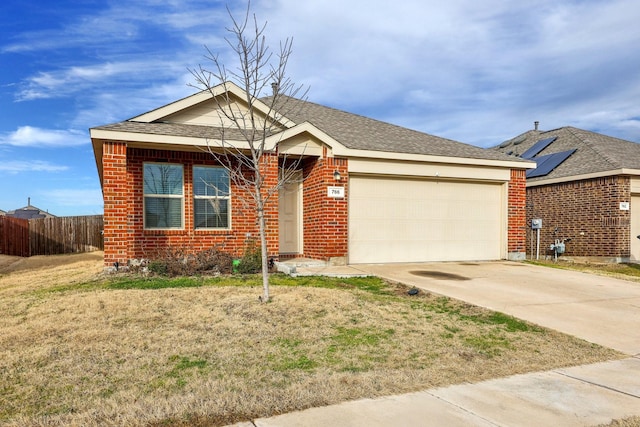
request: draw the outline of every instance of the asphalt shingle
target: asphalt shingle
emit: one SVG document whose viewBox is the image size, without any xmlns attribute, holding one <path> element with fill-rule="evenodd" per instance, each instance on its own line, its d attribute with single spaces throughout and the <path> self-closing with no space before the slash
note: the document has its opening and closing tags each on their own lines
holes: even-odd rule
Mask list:
<svg viewBox="0 0 640 427">
<path fill-rule="evenodd" d="M 348 148 L 359 150 L 366 150 L 386 152 L 453 157 L 496 160 L 512 160 L 502 154 L 467 144 L 413 130 L 318 104 L 293 98 L 287 98 L 286 117 L 297 123 L 308 122 L 322 130 Z"/>
<path fill-rule="evenodd" d="M 547 131 L 539 131 L 531 130 L 499 145 L 491 150 L 507 153 L 517 158 L 539 140 L 552 137 L 558 137 L 555 141 L 538 153 L 536 157 L 576 149 L 572 155 L 547 175 L 528 179 L 533 182 L 539 180 L 561 178 L 617 170 L 625 168 L 632 169 L 640 169 L 640 144 L 572 127 L 564 127 Z"/>
<path fill-rule="evenodd" d="M 287 118 L 297 124 L 309 122 L 348 148 L 358 150 L 465 158 L 488 160 L 519 161 L 494 150 L 488 150 L 467 144 L 413 130 L 306 101 L 293 98 L 283 98 L 286 105 L 282 111 Z M 93 129 L 146 134 L 215 139 L 221 139 L 223 129 L 218 127 L 173 123 L 162 121 L 147 123 L 127 120 L 122 122 L 97 127 Z M 225 128 L 225 138 L 232 140 L 243 140 L 242 134 L 239 129 Z M 263 100 L 269 102 L 269 97 Z"/>
<path fill-rule="evenodd" d="M 115 123 L 96 127 L 93 129 L 146 134 L 162 135 L 182 137 L 190 137 L 208 139 L 220 139 L 224 133 L 225 138 L 232 140 L 238 140 L 242 139 L 242 134 L 238 129 L 228 128 L 225 129 L 217 127 L 198 125 L 161 122 L 152 122 L 122 121 L 124 122 Z"/>
</svg>

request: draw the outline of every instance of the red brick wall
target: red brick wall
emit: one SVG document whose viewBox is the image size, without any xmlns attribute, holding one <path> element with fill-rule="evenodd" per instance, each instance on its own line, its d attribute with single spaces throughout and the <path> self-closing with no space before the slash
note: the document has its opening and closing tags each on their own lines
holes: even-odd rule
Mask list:
<svg viewBox="0 0 640 427">
<path fill-rule="evenodd" d="M 250 200 L 250 196 L 241 188 L 231 183 L 231 230 L 194 230 L 193 213 L 192 166 L 197 165 L 217 165 L 211 154 L 192 152 L 180 152 L 131 148 L 127 149 L 124 143 L 105 143 L 103 161 L 105 212 L 105 266 L 110 267 L 116 260 L 124 265 L 131 259 L 151 257 L 160 250 L 167 247 L 179 247 L 195 252 L 214 247 L 241 256 L 248 234 L 254 239 L 259 239 L 255 210 L 249 205 L 243 203 L 243 199 Z M 184 230 L 144 230 L 143 221 L 143 163 L 159 161 L 183 165 L 184 191 Z M 277 195 L 266 206 L 268 253 L 278 255 Z M 265 154 L 265 186 L 272 186 L 277 180 L 277 155 Z"/>
<path fill-rule="evenodd" d="M 303 189 L 303 199 L 304 203 L 303 222 L 304 234 L 303 238 L 304 252 L 305 256 L 318 259 L 329 260 L 330 258 L 347 256 L 348 231 L 347 227 L 348 213 L 347 207 L 348 195 L 348 181 L 347 160 L 330 157 L 305 160 L 303 174 L 304 178 Z M 340 186 L 345 188 L 345 198 L 330 198 L 327 194 L 328 186 Z M 337 170 L 341 175 L 341 181 L 336 181 L 333 174 Z"/>
<path fill-rule="evenodd" d="M 276 192 L 269 197 L 265 206 L 264 212 L 266 220 L 266 228 L 267 250 L 269 257 L 273 256 L 277 257 L 279 253 L 279 235 L 278 212 L 278 193 Z M 278 155 L 271 153 L 264 153 L 262 159 L 263 162 L 261 168 L 263 179 L 264 180 L 263 193 L 267 193 L 270 189 L 274 189 L 278 184 L 279 173 L 278 166 Z M 256 231 L 255 238 L 259 238 L 258 230 Z"/>
<path fill-rule="evenodd" d="M 194 165 L 215 165 L 216 162 L 210 154 L 197 152 L 181 152 L 127 148 L 125 143 L 104 143 L 103 169 L 105 212 L 105 266 L 111 266 L 116 261 L 124 265 L 130 259 L 151 257 L 160 250 L 167 247 L 182 247 L 195 252 L 216 246 L 235 255 L 241 255 L 248 236 L 259 239 L 255 210 L 251 206 L 243 203 L 243 199 L 250 200 L 250 196 L 232 182 L 231 212 L 231 230 L 195 230 L 193 222 L 193 196 L 192 169 Z M 348 171 L 346 159 L 326 157 L 306 159 L 303 164 L 303 256 L 325 260 L 346 257 L 348 252 Z M 166 162 L 183 165 L 185 222 L 183 230 L 143 230 L 143 181 L 142 172 L 144 162 Z M 525 192 L 525 171 L 513 169 L 508 187 L 508 251 L 510 255 L 524 253 L 526 249 L 527 222 Z M 269 256 L 278 255 L 278 200 L 276 192 L 265 207 Z M 278 177 L 278 155 L 269 153 L 264 156 L 265 189 L 275 187 Z M 345 188 L 345 198 L 330 198 L 327 194 L 328 186 L 340 186 Z M 336 182 L 334 175 L 335 170 L 340 172 L 342 179 Z M 626 237 L 628 253 L 628 231 Z"/>
<path fill-rule="evenodd" d="M 508 228 L 507 232 L 508 236 L 508 252 L 510 258 L 515 258 L 522 257 L 526 252 L 525 240 L 526 236 L 526 171 L 513 169 L 511 172 L 511 178 L 508 185 Z"/>
<path fill-rule="evenodd" d="M 127 163 L 126 159 L 127 147 L 125 143 L 108 143 L 103 144 L 103 189 L 104 211 L 104 260 L 105 266 L 112 266 L 116 261 L 124 265 L 129 258 L 127 247 L 128 242 L 127 223 L 128 205 L 127 200 L 131 191 L 127 178 Z"/>
<path fill-rule="evenodd" d="M 565 256 L 620 258 L 628 258 L 630 254 L 630 211 L 619 210 L 619 202 L 630 202 L 630 177 L 614 176 L 532 187 L 527 188 L 528 203 L 527 208 L 528 230 L 531 218 L 540 218 L 544 221 L 540 236 L 540 256 L 554 254 L 549 248 L 556 238 L 572 238 L 567 244 Z M 527 234 L 527 244 L 530 254 L 535 256 L 535 233 L 530 230 Z M 553 233 L 557 227 L 559 232 Z"/>
</svg>

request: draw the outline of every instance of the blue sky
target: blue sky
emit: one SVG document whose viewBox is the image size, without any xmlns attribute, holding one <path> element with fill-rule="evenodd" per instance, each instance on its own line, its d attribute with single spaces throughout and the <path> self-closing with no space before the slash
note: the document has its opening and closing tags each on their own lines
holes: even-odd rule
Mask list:
<svg viewBox="0 0 640 427">
<path fill-rule="evenodd" d="M 492 146 L 532 128 L 536 119 L 543 130 L 571 125 L 640 143 L 640 3 L 635 0 L 534 0 L 526 2 L 503 0 L 395 0 L 255 0 L 251 3 L 259 21 L 267 21 L 268 44 L 276 49 L 280 41 L 292 36 L 294 51 L 287 68 L 291 79 L 309 88 L 308 100 L 482 147 Z M 25 206 L 30 196 L 32 204 L 56 215 L 102 214 L 102 198 L 88 128 L 128 119 L 193 93 L 190 69 L 206 63 L 204 44 L 219 54 L 227 66 L 236 65 L 224 41 L 229 20 L 224 2 L 209 0 L 3 0 L 0 11 L 0 210 L 10 210 Z M 229 1 L 236 14 L 244 9 L 245 1 Z"/>
</svg>

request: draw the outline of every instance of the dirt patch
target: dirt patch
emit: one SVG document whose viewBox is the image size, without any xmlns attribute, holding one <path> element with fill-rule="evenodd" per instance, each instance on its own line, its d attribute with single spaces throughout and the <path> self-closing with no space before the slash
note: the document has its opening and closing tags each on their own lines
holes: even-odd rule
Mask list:
<svg viewBox="0 0 640 427">
<path fill-rule="evenodd" d="M 87 262 L 102 262 L 103 256 L 103 251 L 97 251 L 86 253 L 44 256 L 22 257 L 0 255 L 0 274 L 5 274 L 25 270 L 37 270 Z"/>
<path fill-rule="evenodd" d="M 11 267 L 11 266 L 24 260 L 25 258 L 13 256 L 4 255 L 0 255 L 0 275 L 4 272 L 8 272 Z"/>
<path fill-rule="evenodd" d="M 93 280 L 103 272 L 103 252 L 98 251 L 89 253 L 47 256 L 37 256 L 25 258 L 6 256 L 0 256 L 0 295 L 8 296 L 11 292 L 20 292 L 57 285 L 64 285 Z"/>
<path fill-rule="evenodd" d="M 418 276 L 431 278 L 441 280 L 466 281 L 471 279 L 468 277 L 446 272 L 436 271 L 416 270 L 418 271 L 411 271 L 408 273 Z"/>
</svg>

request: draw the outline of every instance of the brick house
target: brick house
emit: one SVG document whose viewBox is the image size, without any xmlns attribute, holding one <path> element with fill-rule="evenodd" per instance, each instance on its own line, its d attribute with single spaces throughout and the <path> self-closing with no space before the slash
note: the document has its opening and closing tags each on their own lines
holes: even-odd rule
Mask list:
<svg viewBox="0 0 640 427">
<path fill-rule="evenodd" d="M 512 156 L 537 161 L 537 168 L 527 171 L 527 219 L 530 230 L 527 234 L 527 249 L 530 256 L 553 254 L 550 248 L 556 239 L 571 238 L 566 244 L 564 256 L 568 258 L 583 258 L 600 261 L 617 262 L 640 261 L 640 171 L 640 144 L 572 127 L 564 127 L 548 131 L 539 131 L 536 124 L 535 129 L 524 133 L 494 148 Z M 542 219 L 542 228 L 540 232 L 540 249 L 536 250 L 537 234 L 530 228 L 532 219 Z"/>
<path fill-rule="evenodd" d="M 534 163 L 305 101 L 290 98 L 286 114 L 274 114 L 263 97 L 256 105 L 263 120 L 277 120 L 277 131 L 268 137 L 263 172 L 275 184 L 284 159 L 298 158 L 301 180 L 284 185 L 266 207 L 268 251 L 272 257 L 301 256 L 338 263 L 409 262 L 413 261 L 523 259 L 525 250 L 525 172 Z M 257 237 L 256 213 L 242 204 L 242 190 L 229 181 L 228 174 L 207 150 L 224 152 L 225 146 L 243 147 L 242 137 L 217 112 L 221 105 L 232 103 L 239 112 L 246 110 L 246 94 L 238 87 L 229 83 L 175 102 L 122 122 L 91 128 L 90 133 L 104 198 L 105 267 L 149 256 L 163 247 L 178 246 L 196 251 L 215 246 L 239 256 L 249 235 Z M 212 180 L 220 191 L 211 195 L 201 183 Z"/>
</svg>

